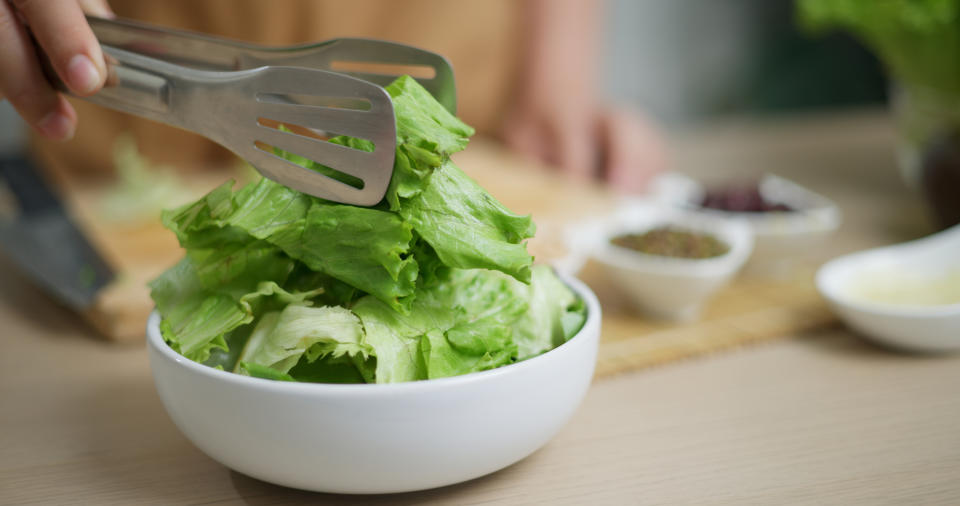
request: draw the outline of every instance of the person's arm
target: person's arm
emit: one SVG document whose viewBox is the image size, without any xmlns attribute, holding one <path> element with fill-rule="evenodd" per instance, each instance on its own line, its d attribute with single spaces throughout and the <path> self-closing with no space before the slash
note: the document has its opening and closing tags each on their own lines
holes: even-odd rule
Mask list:
<svg viewBox="0 0 960 506">
<path fill-rule="evenodd" d="M 101 16 L 112 16 L 105 0 L 0 0 L 0 98 L 8 99 L 24 120 L 42 135 L 52 138 L 64 140 L 72 137 L 77 119 L 74 109 L 52 86 L 43 75 L 36 48 L 30 36 L 31 32 L 44 53 L 48 56 L 56 73 L 72 92 L 81 95 L 91 95 L 102 87 L 106 77 L 106 67 L 101 49 L 84 17 L 84 12 Z"/>
<path fill-rule="evenodd" d="M 620 190 L 631 191 L 642 189 L 650 175 L 662 169 L 664 164 L 664 151 L 657 132 L 638 115 L 629 111 L 606 107 L 600 99 L 597 85 L 600 69 L 600 34 L 603 2 L 584 0 L 525 0 L 523 26 L 525 30 L 522 62 L 515 95 L 502 130 L 503 140 L 511 148 L 558 167 L 569 175 L 582 178 L 602 177 Z"/>
</svg>

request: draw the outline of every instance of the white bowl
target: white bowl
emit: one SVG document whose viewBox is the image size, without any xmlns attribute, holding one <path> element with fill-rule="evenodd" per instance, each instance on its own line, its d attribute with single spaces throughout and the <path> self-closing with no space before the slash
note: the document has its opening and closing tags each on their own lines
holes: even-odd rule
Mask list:
<svg viewBox="0 0 960 506">
<path fill-rule="evenodd" d="M 841 224 L 841 214 L 838 207 L 827 198 L 787 179 L 773 175 L 765 175 L 759 183 L 759 191 L 765 199 L 785 204 L 796 211 L 791 212 L 765 213 L 734 212 L 703 208 L 699 205 L 706 192 L 706 188 L 698 182 L 682 174 L 670 173 L 662 176 L 653 183 L 653 191 L 658 201 L 714 217 L 741 219 L 750 225 L 754 238 L 754 248 L 745 268 L 753 273 L 763 275 L 779 274 L 809 252 L 816 251 Z"/>
<path fill-rule="evenodd" d="M 677 321 L 687 321 L 698 317 L 703 304 L 739 270 L 749 255 L 752 247 L 752 238 L 749 227 L 740 221 L 716 218 L 639 200 L 623 204 L 617 212 L 609 216 L 571 226 L 566 233 L 567 248 L 574 253 L 571 257 L 592 257 L 604 268 L 606 275 L 631 301 L 638 310 L 653 318 Z M 704 259 L 686 259 L 646 254 L 611 245 L 611 239 L 624 233 L 640 233 L 666 225 L 671 225 L 688 230 L 712 235 L 729 246 L 729 252 L 716 257 Z M 571 268 L 582 265 L 582 261 L 567 260 L 564 264 Z"/>
<path fill-rule="evenodd" d="M 586 302 L 588 314 L 583 329 L 566 343 L 542 355 L 501 368 L 456 377 L 397 384 L 320 384 L 281 382 L 243 376 L 210 368 L 182 357 L 165 344 L 159 330 L 160 316 L 154 311 L 147 324 L 148 351 L 157 391 L 170 417 L 188 439 L 211 458 L 236 471 L 275 484 L 316 491 L 343 493 L 384 493 L 420 490 L 461 482 L 499 470 L 526 457 L 553 437 L 577 409 L 590 383 L 593 374 L 600 331 L 601 309 L 592 291 L 577 280 L 562 275 L 565 282 Z"/>
<path fill-rule="evenodd" d="M 960 273 L 960 224 L 946 231 L 918 240 L 898 245 L 868 250 L 840 257 L 827 263 L 818 270 L 816 281 L 818 290 L 845 323 L 866 337 L 888 346 L 908 351 L 929 353 L 960 350 L 960 303 L 929 305 L 915 305 L 871 300 L 863 292 L 865 284 L 875 286 L 887 280 L 904 285 L 903 279 L 941 276 L 946 272 Z"/>
</svg>

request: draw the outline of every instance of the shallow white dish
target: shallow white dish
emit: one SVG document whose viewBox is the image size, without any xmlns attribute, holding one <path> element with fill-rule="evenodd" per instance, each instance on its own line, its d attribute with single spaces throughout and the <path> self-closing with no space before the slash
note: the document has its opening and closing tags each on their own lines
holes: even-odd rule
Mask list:
<svg viewBox="0 0 960 506">
<path fill-rule="evenodd" d="M 652 191 L 658 201 L 715 217 L 740 219 L 749 224 L 754 236 L 753 251 L 745 268 L 751 272 L 763 275 L 777 274 L 808 252 L 815 251 L 841 224 L 841 214 L 838 207 L 827 198 L 789 180 L 775 175 L 766 175 L 759 181 L 759 190 L 764 199 L 785 204 L 797 211 L 777 213 L 761 213 L 733 212 L 703 208 L 699 205 L 707 191 L 703 185 L 689 177 L 676 173 L 668 173 L 654 181 Z"/>
<path fill-rule="evenodd" d="M 315 384 L 272 381 L 220 371 L 186 359 L 164 343 L 159 330 L 160 315 L 154 311 L 147 324 L 148 351 L 157 391 L 170 417 L 188 439 L 211 458 L 239 472 L 271 483 L 308 490 L 341 493 L 380 493 L 412 491 L 453 484 L 491 473 L 522 459 L 549 441 L 575 412 L 589 385 L 593 374 L 600 331 L 601 310 L 594 294 L 578 280 L 561 275 L 565 282 L 586 302 L 588 314 L 583 329 L 566 343 L 542 355 L 502 368 L 450 378 L 395 384 Z"/>
<path fill-rule="evenodd" d="M 916 241 L 854 253 L 830 261 L 819 269 L 816 280 L 818 290 L 845 323 L 865 336 L 887 346 L 914 352 L 935 352 L 960 351 L 960 303 L 929 305 L 911 305 L 872 301 L 859 292 L 865 280 L 873 280 L 882 276 L 936 276 L 943 273 L 960 271 L 960 224 L 948 230 Z"/>
<path fill-rule="evenodd" d="M 604 270 L 607 276 L 631 301 L 638 310 L 654 318 L 677 321 L 693 320 L 698 316 L 703 304 L 737 272 L 750 254 L 753 242 L 750 230 L 745 223 L 735 220 L 717 218 L 640 200 L 626 202 L 612 215 L 576 224 L 567 229 L 565 237 L 571 255 L 562 264 L 569 269 L 579 269 L 585 258 L 592 257 Z M 666 225 L 674 226 L 687 230 L 712 235 L 729 246 L 729 252 L 716 257 L 705 259 L 687 259 L 645 254 L 612 245 L 610 240 L 619 235 L 629 233 L 640 233 Z"/>
</svg>

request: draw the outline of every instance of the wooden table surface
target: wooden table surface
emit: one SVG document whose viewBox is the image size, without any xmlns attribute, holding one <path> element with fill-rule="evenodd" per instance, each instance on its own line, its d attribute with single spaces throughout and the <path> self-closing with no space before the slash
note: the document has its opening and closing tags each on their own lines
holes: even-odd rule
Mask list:
<svg viewBox="0 0 960 506">
<path fill-rule="evenodd" d="M 5 262 L 0 262 L 0 481 L 0 504 L 531 504 L 682 504 L 705 503 L 960 504 L 960 357 L 923 357 L 897 354 L 869 345 L 841 328 L 594 382 L 579 412 L 552 442 L 521 463 L 475 481 L 434 490 L 393 496 L 338 496 L 303 492 L 270 485 L 230 471 L 199 452 L 173 427 L 154 390 L 143 345 L 120 346 L 95 339 L 83 323 L 30 285 Z M 864 247 L 909 239 L 926 233 L 921 206 L 900 181 L 893 164 L 892 129 L 881 113 L 865 112 L 764 122 L 730 122 L 677 136 L 673 143 L 677 167 L 710 180 L 727 174 L 772 171 L 794 179 L 836 199 L 846 215 L 841 233 L 820 256 L 824 258 Z"/>
</svg>

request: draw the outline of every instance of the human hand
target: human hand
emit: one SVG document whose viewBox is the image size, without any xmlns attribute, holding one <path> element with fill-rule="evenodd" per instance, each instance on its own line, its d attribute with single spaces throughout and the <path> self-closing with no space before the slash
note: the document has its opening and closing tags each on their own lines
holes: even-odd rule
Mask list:
<svg viewBox="0 0 960 506">
<path fill-rule="evenodd" d="M 666 168 L 666 151 L 660 132 L 639 114 L 621 108 L 579 107 L 575 104 L 564 104 L 561 99 L 556 105 L 533 109 L 521 107 L 506 118 L 502 131 L 503 142 L 513 150 L 558 168 L 566 174 L 583 179 L 601 179 L 622 193 L 643 191 L 652 177 Z"/>
<path fill-rule="evenodd" d="M 33 35 L 42 50 L 48 57 L 56 73 L 73 93 L 83 96 L 95 93 L 103 86 L 107 72 L 101 48 L 84 17 L 84 13 L 106 17 L 114 16 L 105 0 L 0 0 L 0 98 L 8 99 L 23 119 L 42 135 L 56 140 L 67 140 L 73 136 L 77 120 L 76 112 L 66 99 L 56 91 L 44 76 L 36 48 L 29 34 Z"/>
<path fill-rule="evenodd" d="M 566 174 L 583 179 L 600 177 L 621 192 L 641 191 L 653 175 L 665 168 L 665 148 L 658 131 L 640 115 L 621 108 L 606 107 L 599 104 L 596 80 L 598 74 L 600 10 L 599 2 L 587 2 L 580 0 L 525 0 L 524 5 L 526 36 L 523 46 L 524 60 L 519 72 L 513 99 L 501 129 L 502 141 L 514 150 L 557 167 Z"/>
</svg>

